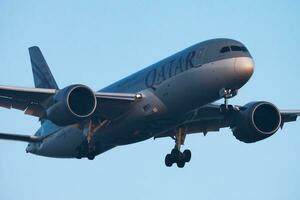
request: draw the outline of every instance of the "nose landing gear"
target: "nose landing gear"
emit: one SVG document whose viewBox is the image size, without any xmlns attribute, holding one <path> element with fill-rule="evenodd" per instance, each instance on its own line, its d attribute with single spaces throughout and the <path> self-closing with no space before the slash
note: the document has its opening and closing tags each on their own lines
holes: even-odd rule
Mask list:
<svg viewBox="0 0 300 200">
<path fill-rule="evenodd" d="M 166 155 L 165 160 L 165 164 L 167 167 L 171 167 L 175 162 L 179 168 L 183 168 L 185 165 L 185 163 L 189 162 L 191 159 L 191 151 L 187 149 L 182 152 L 180 150 L 181 145 L 185 144 L 184 143 L 185 138 L 186 134 L 184 132 L 183 128 L 179 128 L 177 135 L 176 133 L 175 142 L 175 146 L 172 150 L 171 153 Z"/>
<path fill-rule="evenodd" d="M 223 97 L 224 99 L 224 104 L 221 104 L 220 106 L 220 110 L 222 113 L 233 112 L 234 109 L 233 106 L 228 104 L 228 99 L 234 97 L 236 94 L 237 96 L 237 90 L 228 89 L 224 89 L 224 87 L 219 93 L 220 97 Z"/>
</svg>

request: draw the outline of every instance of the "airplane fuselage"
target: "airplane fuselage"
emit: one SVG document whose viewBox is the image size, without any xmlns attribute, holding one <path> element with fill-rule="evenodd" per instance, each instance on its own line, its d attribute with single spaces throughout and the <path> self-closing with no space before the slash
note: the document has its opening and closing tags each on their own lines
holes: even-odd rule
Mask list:
<svg viewBox="0 0 300 200">
<path fill-rule="evenodd" d="M 141 141 L 157 136 L 166 131 L 174 129 L 181 123 L 187 113 L 195 109 L 213 102 L 222 98 L 221 91 L 225 89 L 238 90 L 248 81 L 252 74 L 254 65 L 251 55 L 243 44 L 237 41 L 228 39 L 215 39 L 199 43 L 169 57 L 127 77 L 101 90 L 103 92 L 110 92 L 139 93 L 148 98 L 143 98 L 133 105 L 127 112 L 116 119 L 111 120 L 94 134 L 94 141 L 96 145 L 96 154 L 99 154 L 112 148 L 121 145 L 129 144 Z M 47 120 L 35 134 L 48 137 L 42 143 L 35 144 L 30 143 L 26 151 L 36 154 L 45 156 L 67 158 L 78 157 L 78 153 L 80 149 L 85 147 L 86 134 L 85 133 L 87 124 L 75 124 L 64 127 L 59 127 Z"/>
</svg>

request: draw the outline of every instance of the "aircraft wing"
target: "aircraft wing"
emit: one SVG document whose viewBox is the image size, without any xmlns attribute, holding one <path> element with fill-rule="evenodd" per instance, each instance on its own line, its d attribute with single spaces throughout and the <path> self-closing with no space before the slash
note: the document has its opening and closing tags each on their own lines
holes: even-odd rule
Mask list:
<svg viewBox="0 0 300 200">
<path fill-rule="evenodd" d="M 118 93 L 100 92 L 96 92 L 95 95 L 97 99 L 98 102 L 97 107 L 97 112 L 100 116 L 108 119 L 112 119 L 121 115 L 127 112 L 135 101 L 142 98 L 142 95 L 138 93 Z"/>
<path fill-rule="evenodd" d="M 7 133 L 0 133 L 0 139 L 9 140 L 21 141 L 26 142 L 32 142 L 34 143 L 39 142 L 43 142 L 41 141 L 45 138 L 43 137 L 36 136 L 32 135 L 23 135 Z"/>
<path fill-rule="evenodd" d="M 187 134 L 198 133 L 203 133 L 205 136 L 209 132 L 218 131 L 222 128 L 230 127 L 232 123 L 233 118 L 233 114 L 220 112 L 220 105 L 216 104 L 210 104 L 195 110 L 187 115 L 185 120 L 183 120 L 183 123 L 179 124 L 178 127 L 185 127 L 185 131 Z M 282 118 L 281 129 L 285 123 L 289 122 L 296 121 L 298 116 L 300 116 L 300 110 L 280 110 L 281 118 Z M 154 138 L 157 138 L 171 136 L 175 136 L 176 133 L 175 130 L 170 130 L 159 135 Z M 241 106 L 236 106 L 237 108 L 241 108 Z"/>
<path fill-rule="evenodd" d="M 231 122 L 232 118 L 225 114 L 221 112 L 220 113 L 220 109 L 219 105 L 211 104 L 208 105 L 203 107 L 202 107 L 191 112 L 186 115 L 182 121 L 182 123 L 178 124 L 177 127 L 184 127 L 185 129 L 185 133 L 189 134 L 196 133 L 203 133 L 205 136 L 208 132 L 215 131 L 219 131 L 221 127 L 222 128 L 229 127 Z M 172 137 L 176 135 L 176 128 L 171 130 L 170 130 L 160 134 L 155 137 L 156 138 L 171 136 Z"/>
<path fill-rule="evenodd" d="M 55 94 L 56 90 L 54 89 L 32 88 L 23 87 L 5 86 L 0 86 L 0 107 L 2 107 L 10 109 L 12 108 L 20 110 L 25 111 L 25 114 L 27 114 L 40 117 L 43 115 L 44 111 L 43 103 L 48 99 Z"/>
<path fill-rule="evenodd" d="M 54 89 L 36 88 L 25 87 L 5 86 L 0 86 L 0 107 L 11 109 L 12 108 L 20 110 L 25 111 L 25 114 L 32 115 L 32 116 L 41 117 L 45 114 L 47 102 L 58 90 Z M 98 92 L 94 92 L 98 102 L 98 106 L 96 111 L 97 115 L 108 117 L 112 118 L 125 112 L 129 107 L 136 99 L 141 98 L 141 94 L 123 93 L 116 93 Z"/>
<path fill-rule="evenodd" d="M 281 116 L 284 123 L 289 122 L 296 121 L 298 116 L 300 116 L 300 110 L 280 110 Z"/>
</svg>

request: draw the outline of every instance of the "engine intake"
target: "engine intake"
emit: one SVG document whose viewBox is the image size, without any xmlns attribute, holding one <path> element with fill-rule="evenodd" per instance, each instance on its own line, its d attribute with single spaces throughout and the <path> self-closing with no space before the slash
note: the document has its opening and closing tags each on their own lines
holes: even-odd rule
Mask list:
<svg viewBox="0 0 300 200">
<path fill-rule="evenodd" d="M 91 116 L 94 112 L 97 106 L 97 101 L 93 91 L 86 86 L 82 85 L 71 85 L 57 92 L 57 93 L 53 98 L 53 103 L 47 110 L 47 118 L 59 126 L 63 126 L 76 123 L 85 119 Z"/>
<path fill-rule="evenodd" d="M 276 106 L 268 102 L 252 102 L 245 105 L 239 112 L 235 117 L 234 124 L 232 127 L 233 134 L 237 139 L 246 143 L 250 143 L 259 141 L 271 136 L 272 135 L 277 132 L 281 124 L 281 115 Z"/>
</svg>

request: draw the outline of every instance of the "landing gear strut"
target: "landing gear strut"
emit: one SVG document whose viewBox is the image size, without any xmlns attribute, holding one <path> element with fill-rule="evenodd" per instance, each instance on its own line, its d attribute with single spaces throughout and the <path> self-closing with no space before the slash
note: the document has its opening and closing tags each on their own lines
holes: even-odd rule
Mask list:
<svg viewBox="0 0 300 200">
<path fill-rule="evenodd" d="M 172 150 L 171 153 L 166 155 L 165 160 L 165 164 L 167 167 L 171 167 L 175 162 L 179 168 L 183 168 L 185 165 L 185 163 L 189 162 L 191 159 L 191 151 L 187 149 L 182 152 L 180 150 L 181 145 L 185 144 L 184 143 L 185 137 L 186 135 L 183 128 L 179 128 L 177 135 L 176 133 L 175 142 L 175 146 Z"/>
<path fill-rule="evenodd" d="M 227 89 L 223 89 L 218 93 L 220 93 L 220 97 L 223 97 L 224 99 L 224 104 L 221 104 L 220 107 L 220 111 L 224 113 L 228 112 L 232 112 L 234 110 L 233 106 L 228 104 L 228 99 L 233 97 L 237 94 L 237 90 Z"/>
<path fill-rule="evenodd" d="M 77 158 L 87 157 L 89 160 L 93 160 L 97 154 L 96 149 L 96 145 L 94 137 L 95 132 L 96 132 L 102 127 L 108 124 L 109 122 L 106 120 L 90 119 L 85 125 L 83 132 L 84 132 L 86 136 L 86 140 L 79 149 Z"/>
<path fill-rule="evenodd" d="M 93 160 L 94 159 L 96 154 L 95 155 L 96 146 L 94 141 L 93 136 L 95 132 L 95 130 L 93 129 L 95 129 L 94 125 L 93 120 L 90 120 L 88 125 L 88 129 L 86 137 L 87 138 L 88 148 L 87 157 L 89 160 Z"/>
</svg>

